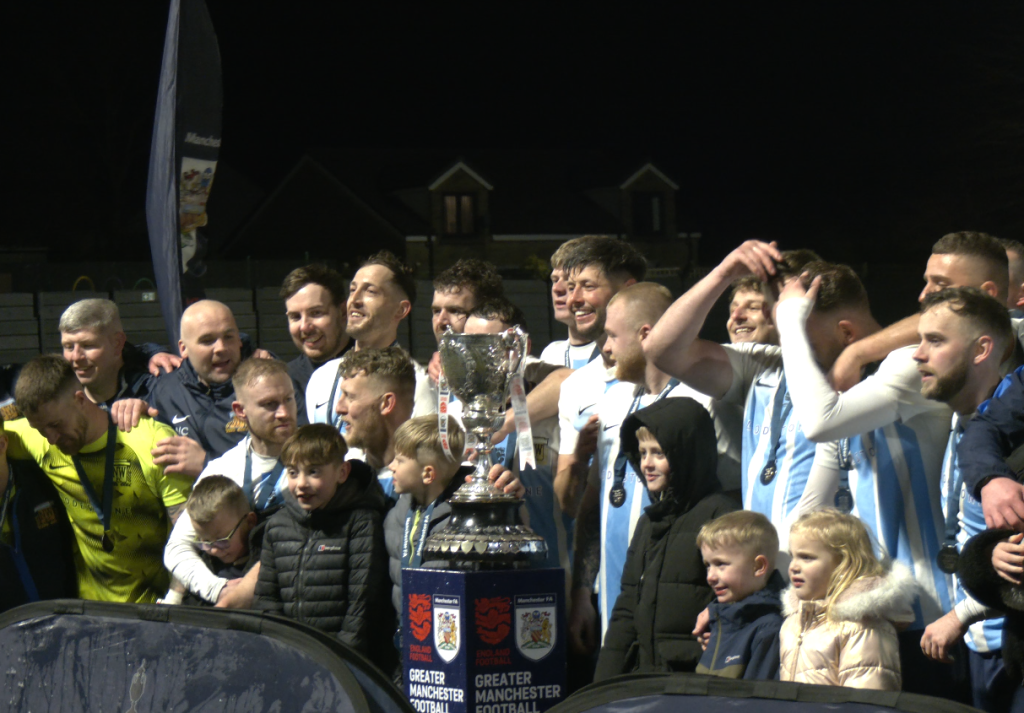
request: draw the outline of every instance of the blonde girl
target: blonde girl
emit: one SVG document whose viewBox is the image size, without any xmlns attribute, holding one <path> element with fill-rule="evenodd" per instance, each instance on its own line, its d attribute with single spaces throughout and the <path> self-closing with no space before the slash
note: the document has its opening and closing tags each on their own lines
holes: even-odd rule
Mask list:
<svg viewBox="0 0 1024 713">
<path fill-rule="evenodd" d="M 908 569 L 896 562 L 890 571 L 876 558 L 868 531 L 858 518 L 834 509 L 824 509 L 801 516 L 791 528 L 789 545 L 792 558 L 789 568 L 791 585 L 783 595 L 785 621 L 780 632 L 781 680 L 860 688 L 900 690 L 901 674 L 896 625 L 904 626 L 914 620 L 913 603 L 916 593 L 916 585 Z"/>
</svg>

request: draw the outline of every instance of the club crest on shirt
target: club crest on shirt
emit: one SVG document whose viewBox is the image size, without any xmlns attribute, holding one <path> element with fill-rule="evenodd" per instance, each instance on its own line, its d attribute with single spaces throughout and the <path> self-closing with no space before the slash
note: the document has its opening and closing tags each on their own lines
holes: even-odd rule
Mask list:
<svg viewBox="0 0 1024 713">
<path fill-rule="evenodd" d="M 446 662 L 450 662 L 455 659 L 459 652 L 461 640 L 460 597 L 451 595 L 433 595 L 434 627 L 434 643 L 439 656 Z"/>
<path fill-rule="evenodd" d="M 34 510 L 34 519 L 37 530 L 42 530 L 57 523 L 57 518 L 53 503 L 49 500 L 37 506 Z"/>
<path fill-rule="evenodd" d="M 248 432 L 248 423 L 236 415 L 225 425 L 225 433 L 244 433 Z"/>
<path fill-rule="evenodd" d="M 16 403 L 12 399 L 0 404 L 0 416 L 5 421 L 11 421 L 23 417 Z"/>
<path fill-rule="evenodd" d="M 557 638 L 557 626 L 556 599 L 554 594 L 542 594 L 540 595 L 520 595 L 515 597 L 515 620 L 516 624 L 515 639 L 517 650 L 525 657 L 536 661 L 544 658 L 551 653 Z"/>
</svg>

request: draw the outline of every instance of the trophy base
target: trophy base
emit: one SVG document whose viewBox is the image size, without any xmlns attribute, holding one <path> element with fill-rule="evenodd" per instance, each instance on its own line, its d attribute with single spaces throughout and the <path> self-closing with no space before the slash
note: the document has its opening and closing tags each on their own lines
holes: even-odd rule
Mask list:
<svg viewBox="0 0 1024 713">
<path fill-rule="evenodd" d="M 428 538 L 424 548 L 424 561 L 445 561 L 451 569 L 465 570 L 526 568 L 546 557 L 547 547 L 544 539 L 518 521 L 517 512 L 521 501 L 514 496 L 504 494 L 485 483 L 494 493 L 479 492 L 474 486 L 478 483 L 469 483 L 459 488 L 449 502 L 453 511 L 446 526 Z"/>
</svg>

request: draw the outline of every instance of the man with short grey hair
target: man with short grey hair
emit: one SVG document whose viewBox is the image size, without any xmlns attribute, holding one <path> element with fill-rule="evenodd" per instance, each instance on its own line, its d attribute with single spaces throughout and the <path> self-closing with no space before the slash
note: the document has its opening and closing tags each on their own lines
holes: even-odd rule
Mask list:
<svg viewBox="0 0 1024 713">
<path fill-rule="evenodd" d="M 117 305 L 109 299 L 93 298 L 79 301 L 68 307 L 59 320 L 63 356 L 71 364 L 89 399 L 108 411 L 112 401 L 127 398 L 146 398 L 152 386 L 154 377 L 150 374 L 147 354 L 140 349 L 127 343 Z"/>
</svg>

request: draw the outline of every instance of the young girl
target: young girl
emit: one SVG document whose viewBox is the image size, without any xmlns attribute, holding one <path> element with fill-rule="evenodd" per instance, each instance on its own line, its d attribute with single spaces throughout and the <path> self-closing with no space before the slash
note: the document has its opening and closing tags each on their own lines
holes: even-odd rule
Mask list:
<svg viewBox="0 0 1024 713">
<path fill-rule="evenodd" d="M 916 585 L 908 569 L 897 562 L 889 572 L 875 556 L 867 530 L 857 518 L 834 509 L 825 509 L 805 514 L 792 525 L 789 544 L 792 557 L 789 572 L 791 584 L 783 596 L 785 620 L 780 633 L 781 680 L 838 686 L 887 690 L 901 690 L 901 672 L 895 623 L 905 625 L 915 620 L 912 606 L 916 593 Z"/>
</svg>

